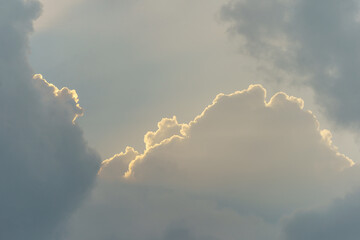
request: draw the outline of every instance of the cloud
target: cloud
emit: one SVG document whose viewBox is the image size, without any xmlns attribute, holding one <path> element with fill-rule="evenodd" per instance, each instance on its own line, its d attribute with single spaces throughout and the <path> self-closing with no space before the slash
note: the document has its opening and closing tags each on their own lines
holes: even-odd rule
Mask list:
<svg viewBox="0 0 360 240">
<path fill-rule="evenodd" d="M 355 0 L 338 1 L 334 0 L 289 0 L 273 0 L 269 1 L 255 0 L 231 1 L 222 8 L 222 19 L 231 23 L 231 32 L 241 36 L 243 43 L 243 49 L 256 58 L 267 61 L 275 67 L 300 78 L 294 77 L 295 84 L 306 84 L 316 91 L 315 97 L 318 103 L 325 108 L 328 115 L 337 122 L 346 127 L 353 126 L 359 127 L 359 101 L 356 89 L 358 89 L 360 72 L 358 67 L 360 59 L 360 50 L 358 43 L 360 38 L 359 5 Z"/>
<path fill-rule="evenodd" d="M 190 121 L 218 92 L 229 92 L 247 87 L 255 79 L 261 79 L 253 64 L 235 52 L 237 44 L 229 43 L 225 24 L 219 24 L 216 15 L 226 0 L 201 0 L 191 1 L 175 0 L 141 1 L 125 0 L 120 1 L 108 0 L 65 0 L 61 1 L 45 0 L 44 7 L 44 15 L 39 20 L 50 27 L 34 34 L 31 41 L 32 51 L 30 58 L 33 68 L 44 75 L 56 85 L 73 86 L 81 96 L 81 104 L 86 110 L 86 119 L 78 120 L 86 134 L 86 138 L 101 154 L 107 158 L 129 145 L 139 150 L 143 148 L 142 138 L 145 132 L 153 128 L 161 116 L 170 116 L 177 115 L 181 121 Z M 61 7 L 71 1 L 71 6 L 63 12 Z M 61 13 L 53 15 L 50 8 Z M 53 16 L 57 16 L 56 21 L 52 21 Z M 100 94 L 100 98 L 93 98 Z"/>
<path fill-rule="evenodd" d="M 355 177 L 350 172 L 357 171 L 351 160 L 339 152 L 332 142 L 330 131 L 320 129 L 318 121 L 310 111 L 304 110 L 303 100 L 280 92 L 266 101 L 266 90 L 261 85 L 251 85 L 248 89 L 230 94 L 219 94 L 203 112 L 187 124 L 178 123 L 176 117 L 162 119 L 158 124 L 158 130 L 146 133 L 144 139 L 146 149 L 142 154 L 129 146 L 122 152 L 103 162 L 96 185 L 91 196 L 70 220 L 67 239 L 171 239 L 240 239 L 279 239 L 281 232 L 281 219 L 297 209 L 325 205 L 336 197 L 341 197 L 356 184 Z"/>
<path fill-rule="evenodd" d="M 265 101 L 266 93 L 264 88 L 259 85 L 252 85 L 246 90 L 227 95 L 219 94 L 212 103 L 198 116 L 188 124 L 179 124 L 175 117 L 161 120 L 158 125 L 159 129 L 155 132 L 148 132 L 145 136 L 145 141 L 147 148 L 143 154 L 135 153 L 129 147 L 126 152 L 104 162 L 103 169 L 113 169 L 112 164 L 121 165 L 118 176 L 122 174 L 130 181 L 138 181 L 150 184 L 165 186 L 174 186 L 182 188 L 235 195 L 244 201 L 261 206 L 269 205 L 273 207 L 282 205 L 301 206 L 305 203 L 321 202 L 348 189 L 343 172 L 352 166 L 354 162 L 339 152 L 331 142 L 331 133 L 327 130 L 320 130 L 318 122 L 312 113 L 303 109 L 303 102 L 300 98 L 291 97 L 283 93 L 278 93 L 271 98 L 269 102 Z M 130 161 L 128 172 L 123 166 L 128 163 L 130 153 L 135 158 Z M 285 192 L 289 195 L 285 201 L 279 199 Z M 313 201 L 316 195 L 318 200 Z"/>
<path fill-rule="evenodd" d="M 32 30 L 32 21 L 40 15 L 41 6 L 38 1 L 8 0 L 0 0 L 0 6 L 0 151 L 0 190 L 1 194 L 0 203 L 0 239 L 50 239 L 60 232 L 56 230 L 79 204 L 91 187 L 96 176 L 100 159 L 98 155 L 88 147 L 82 135 L 82 131 L 74 122 L 77 117 L 82 115 L 82 110 L 78 102 L 78 97 L 75 91 L 67 88 L 59 89 L 45 80 L 41 75 L 36 75 L 33 79 L 33 72 L 27 61 L 28 47 L 28 37 Z"/>
<path fill-rule="evenodd" d="M 78 96 L 75 90 L 71 90 L 65 87 L 60 90 L 54 85 L 46 81 L 41 74 L 37 74 L 32 78 L 36 81 L 34 84 L 39 91 L 41 95 L 44 104 L 49 104 L 54 100 L 62 109 L 62 113 L 70 119 L 74 123 L 77 118 L 83 115 L 83 110 L 80 106 L 78 102 L 79 102 Z"/>
<path fill-rule="evenodd" d="M 42 0 L 41 2 L 43 6 L 44 11 L 43 16 L 34 23 L 36 31 L 43 31 L 47 30 L 55 25 L 58 25 L 61 19 L 66 17 L 74 6 L 76 6 L 75 7 L 83 2 L 83 0 L 66 0 L 58 1 L 46 0 Z"/>
<path fill-rule="evenodd" d="M 360 235 L 360 231 L 357 224 L 360 220 L 360 192 L 358 191 L 348 195 L 342 199 L 337 199 L 330 207 L 323 209 L 318 209 L 299 212 L 287 221 L 285 227 L 285 235 L 287 240 L 301 240 L 306 239 L 329 240 L 342 239 L 353 240 L 358 239 Z"/>
<path fill-rule="evenodd" d="M 69 221 L 69 231 L 64 239 L 71 240 L 123 239 L 136 240 L 147 240 L 151 239 L 172 240 L 176 239 L 197 240 L 208 239 L 212 240 L 223 239 L 235 240 L 242 236 L 246 239 L 260 239 L 277 240 L 277 228 L 256 216 L 242 216 L 232 209 L 220 206 L 217 202 L 204 196 L 177 189 L 173 190 L 155 186 L 149 187 L 142 184 L 131 184 L 117 181 L 113 182 L 102 179 L 98 183 L 91 196 Z"/>
</svg>

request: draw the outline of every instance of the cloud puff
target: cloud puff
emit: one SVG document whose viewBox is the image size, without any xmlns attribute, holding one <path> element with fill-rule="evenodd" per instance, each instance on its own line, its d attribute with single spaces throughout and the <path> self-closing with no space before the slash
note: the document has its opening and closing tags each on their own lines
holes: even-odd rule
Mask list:
<svg viewBox="0 0 360 240">
<path fill-rule="evenodd" d="M 324 205 L 337 196 L 343 196 L 355 183 L 348 173 L 355 169 L 351 160 L 337 150 L 331 140 L 331 133 L 327 130 L 321 130 L 318 122 L 311 112 L 304 110 L 304 104 L 301 99 L 278 92 L 267 102 L 265 89 L 259 85 L 252 85 L 248 89 L 230 94 L 219 94 L 211 104 L 189 124 L 180 124 L 175 117 L 162 119 L 158 124 L 158 130 L 146 133 L 144 139 L 146 147 L 144 153 L 140 153 L 131 147 L 103 162 L 95 189 L 88 200 L 71 219 L 67 239 L 112 239 L 116 238 L 135 239 L 238 239 L 240 235 L 245 239 L 279 239 L 281 232 L 280 222 L 281 218 L 299 208 Z"/>
<path fill-rule="evenodd" d="M 359 73 L 360 50 L 358 43 L 360 39 L 359 4 L 354 0 L 338 1 L 330 0 L 272 0 L 268 1 L 258 0 L 242 0 L 240 1 L 232 1 L 223 7 L 222 12 L 223 19 L 231 23 L 231 31 L 241 36 L 244 42 L 244 49 L 253 56 L 263 60 L 267 60 L 277 68 L 296 75 L 301 76 L 298 83 L 309 85 L 315 90 L 317 100 L 331 117 L 344 126 L 354 125 L 359 127 L 359 115 L 360 109 L 357 91 L 359 87 Z"/>
<path fill-rule="evenodd" d="M 27 61 L 28 47 L 28 36 L 32 29 L 32 22 L 39 14 L 41 7 L 38 1 L 8 0 L 0 0 L 0 131 L 0 190 L 1 194 L 0 203 L 0 239 L 50 239 L 56 235 L 56 229 L 79 204 L 92 185 L 98 170 L 100 158 L 93 150 L 89 149 L 82 135 L 82 131 L 74 122 L 76 118 L 82 114 L 82 110 L 78 103 L 78 98 L 76 92 L 67 88 L 59 89 L 43 79 L 41 75 L 36 75 L 33 79 L 33 73 Z"/>
<path fill-rule="evenodd" d="M 40 95 L 42 99 L 42 103 L 47 105 L 46 107 L 52 107 L 48 105 L 55 104 L 54 103 L 55 101 L 58 106 L 57 111 L 62 113 L 62 115 L 66 116 L 74 123 L 77 118 L 83 115 L 83 110 L 80 106 L 78 96 L 75 90 L 70 90 L 69 88 L 65 87 L 59 90 L 56 86 L 46 81 L 41 74 L 37 74 L 32 78 L 35 80 L 34 84 L 36 88 L 40 91 Z"/>
</svg>

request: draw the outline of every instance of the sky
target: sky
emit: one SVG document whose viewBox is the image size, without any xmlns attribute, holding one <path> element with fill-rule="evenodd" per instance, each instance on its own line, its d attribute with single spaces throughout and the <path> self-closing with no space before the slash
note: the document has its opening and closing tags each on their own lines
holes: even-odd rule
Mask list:
<svg viewBox="0 0 360 240">
<path fill-rule="evenodd" d="M 360 70 L 360 2 L 352 0 L 111 0 L 0 0 L 0 213 L 0 239 L 19 240 L 115 240 L 306 240 L 359 239 L 360 204 L 360 150 L 359 146 L 360 122 Z"/>
</svg>

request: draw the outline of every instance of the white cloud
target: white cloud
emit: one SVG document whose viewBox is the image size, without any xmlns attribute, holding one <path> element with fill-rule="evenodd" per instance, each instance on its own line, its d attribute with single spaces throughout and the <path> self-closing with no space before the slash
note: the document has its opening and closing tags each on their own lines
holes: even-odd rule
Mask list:
<svg viewBox="0 0 360 240">
<path fill-rule="evenodd" d="M 144 140 L 147 147 L 144 153 L 139 153 L 129 146 L 125 151 L 103 162 L 99 175 L 97 184 L 90 198 L 71 219 L 67 239 L 111 239 L 115 238 L 134 239 L 237 239 L 279 239 L 281 234 L 281 218 L 300 208 L 327 204 L 333 197 L 341 196 L 355 184 L 352 171 L 358 171 L 351 160 L 339 152 L 332 142 L 330 131 L 320 129 L 318 122 L 312 113 L 303 109 L 303 100 L 278 92 L 267 103 L 265 89 L 259 85 L 252 85 L 248 89 L 230 94 L 219 94 L 211 104 L 189 124 L 180 124 L 175 117 L 162 119 L 158 124 L 158 130 L 146 133 Z"/>
<path fill-rule="evenodd" d="M 265 101 L 265 91 L 260 85 L 253 85 L 247 90 L 227 95 L 220 93 L 205 111 L 188 124 L 178 124 L 176 118 L 161 120 L 158 125 L 159 129 L 155 132 L 150 132 L 145 135 L 145 141 L 147 148 L 143 154 L 137 154 L 129 165 L 129 169 L 125 174 L 123 166 L 120 171 L 130 181 L 140 182 L 164 186 L 173 186 L 217 193 L 221 192 L 237 196 L 244 201 L 255 202 L 260 205 L 278 206 L 282 205 L 301 206 L 308 204 L 320 203 L 332 196 L 342 193 L 348 189 L 342 175 L 345 170 L 352 166 L 353 162 L 344 155 L 339 153 L 336 147 L 332 145 L 331 134 L 328 130 L 320 130 L 318 122 L 312 113 L 303 109 L 303 101 L 298 98 L 288 96 L 282 92 L 273 96 L 269 102 Z M 105 168 L 112 168 L 112 163 L 121 162 L 130 153 L 126 152 L 123 156 L 119 156 L 107 161 Z M 278 198 L 285 194 L 290 195 L 285 199 Z M 313 200 L 316 195 L 318 200 Z"/>
</svg>

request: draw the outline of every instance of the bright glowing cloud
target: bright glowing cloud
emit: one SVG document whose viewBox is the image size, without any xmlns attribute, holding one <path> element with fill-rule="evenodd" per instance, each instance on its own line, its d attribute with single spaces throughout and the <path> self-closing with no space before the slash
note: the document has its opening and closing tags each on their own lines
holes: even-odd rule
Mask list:
<svg viewBox="0 0 360 240">
<path fill-rule="evenodd" d="M 246 90 L 227 95 L 219 94 L 212 103 L 198 116 L 188 124 L 179 124 L 175 117 L 169 119 L 165 118 L 159 122 L 157 132 L 148 132 L 145 136 L 146 151 L 142 154 L 136 153 L 129 147 L 126 152 L 105 161 L 103 168 L 112 168 L 112 164 L 119 162 L 128 163 L 130 154 L 134 157 L 130 162 L 128 170 L 123 167 L 118 172 L 131 181 L 138 181 L 150 184 L 155 184 L 175 186 L 212 191 L 227 191 L 247 196 L 251 202 L 257 199 L 266 199 L 265 205 L 270 203 L 277 204 L 313 202 L 313 194 L 322 193 L 323 197 L 318 198 L 319 203 L 333 194 L 341 192 L 348 188 L 341 178 L 344 171 L 352 166 L 353 162 L 344 155 L 339 153 L 336 147 L 332 145 L 331 134 L 328 130 L 320 130 L 318 122 L 312 113 L 303 109 L 303 103 L 302 99 L 291 97 L 283 93 L 277 93 L 266 103 L 266 90 L 259 85 L 252 85 Z M 284 203 L 277 198 L 285 192 L 291 193 Z M 252 189 L 257 189 L 258 193 L 250 198 Z M 247 191 L 250 183 L 251 191 Z"/>
<path fill-rule="evenodd" d="M 78 117 L 83 115 L 83 110 L 79 104 L 79 99 L 77 94 L 75 90 L 71 90 L 66 87 L 59 89 L 54 85 L 46 81 L 41 74 L 36 74 L 33 78 L 35 81 L 34 85 L 38 88 L 44 101 L 42 102 L 45 104 L 49 103 L 52 101 L 56 100 L 59 106 L 63 107 L 63 114 L 68 115 L 74 124 Z"/>
<path fill-rule="evenodd" d="M 351 160 L 339 152 L 332 142 L 330 131 L 320 129 L 318 121 L 310 111 L 304 110 L 304 100 L 279 92 L 266 101 L 266 90 L 260 85 L 251 85 L 248 89 L 230 94 L 219 94 L 203 112 L 187 124 L 178 123 L 176 117 L 162 119 L 158 124 L 158 129 L 145 134 L 144 140 L 146 148 L 143 154 L 128 146 L 124 152 L 104 161 L 100 171 L 97 185 L 93 192 L 92 196 L 70 221 L 69 239 L 96 239 L 101 236 L 132 239 L 171 239 L 238 239 L 239 235 L 251 239 L 279 239 L 282 233 L 281 226 L 281 218 L 300 208 L 305 208 L 325 205 L 336 197 L 342 196 L 356 184 L 353 172 L 358 171 Z"/>
</svg>

